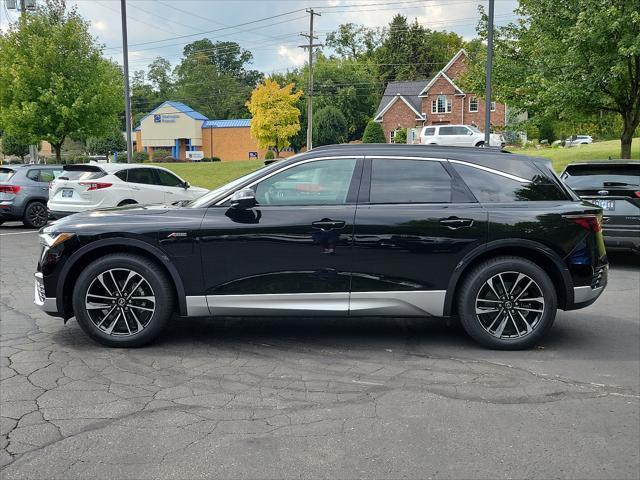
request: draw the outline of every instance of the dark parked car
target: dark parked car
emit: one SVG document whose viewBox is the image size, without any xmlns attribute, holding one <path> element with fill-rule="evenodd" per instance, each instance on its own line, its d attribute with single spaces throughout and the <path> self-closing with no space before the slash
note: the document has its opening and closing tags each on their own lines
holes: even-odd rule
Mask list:
<svg viewBox="0 0 640 480">
<path fill-rule="evenodd" d="M 329 315 L 370 316 L 459 316 L 466 331 L 484 346 L 506 349 L 526 348 L 536 344 L 551 327 L 558 309 L 579 309 L 594 302 L 606 286 L 608 264 L 600 229 L 601 209 L 578 198 L 564 186 L 546 161 L 483 149 L 411 145 L 350 145 L 321 147 L 262 168 L 209 193 L 183 207 L 133 206 L 83 213 L 59 220 L 42 231 L 43 248 L 36 274 L 35 302 L 46 312 L 66 319 L 75 316 L 86 333 L 98 342 L 112 346 L 137 346 L 155 339 L 175 312 L 182 316 L 276 315 L 317 316 Z"/>
<path fill-rule="evenodd" d="M 47 203 L 49 195 L 49 183 L 62 173 L 64 167 L 57 165 L 25 164 L 27 165 L 12 165 L 0 166 L 0 224 L 9 221 L 21 220 L 25 226 L 32 228 L 40 228 L 47 224 L 48 218 Z"/>
<path fill-rule="evenodd" d="M 565 183 L 581 197 L 603 209 L 603 233 L 606 247 L 611 250 L 630 250 L 640 254 L 640 161 L 602 161 L 568 164 L 561 176 Z"/>
</svg>

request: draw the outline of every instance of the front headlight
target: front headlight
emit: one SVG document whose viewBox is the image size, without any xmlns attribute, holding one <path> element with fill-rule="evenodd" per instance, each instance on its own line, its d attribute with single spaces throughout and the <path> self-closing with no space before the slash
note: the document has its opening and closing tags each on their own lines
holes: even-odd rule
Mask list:
<svg viewBox="0 0 640 480">
<path fill-rule="evenodd" d="M 63 233 L 43 233 L 39 235 L 40 239 L 40 243 L 44 246 L 51 248 L 61 244 L 75 236 L 75 233 L 69 233 L 65 232 Z"/>
</svg>

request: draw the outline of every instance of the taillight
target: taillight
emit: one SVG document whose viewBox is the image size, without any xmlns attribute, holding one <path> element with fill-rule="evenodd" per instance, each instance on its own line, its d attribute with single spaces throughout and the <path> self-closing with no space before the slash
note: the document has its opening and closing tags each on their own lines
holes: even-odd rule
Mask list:
<svg viewBox="0 0 640 480">
<path fill-rule="evenodd" d="M 20 191 L 21 187 L 16 185 L 0 185 L 0 193 L 5 193 L 16 194 Z"/>
<path fill-rule="evenodd" d="M 637 191 L 635 192 L 634 193 L 637 198 L 640 198 L 640 191 Z"/>
<path fill-rule="evenodd" d="M 597 214 L 581 214 L 577 215 L 564 215 L 563 217 L 589 231 L 596 233 L 601 231 L 602 216 Z"/>
<path fill-rule="evenodd" d="M 84 186 L 88 186 L 89 188 L 85 191 L 89 191 L 107 188 L 112 186 L 112 183 L 92 182 L 79 182 L 79 185 Z"/>
</svg>

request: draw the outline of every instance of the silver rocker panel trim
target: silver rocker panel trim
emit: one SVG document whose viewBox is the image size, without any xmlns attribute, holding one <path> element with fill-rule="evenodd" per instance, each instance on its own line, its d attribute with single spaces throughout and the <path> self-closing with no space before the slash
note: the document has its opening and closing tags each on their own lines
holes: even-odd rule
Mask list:
<svg viewBox="0 0 640 480">
<path fill-rule="evenodd" d="M 422 291 L 351 292 L 319 293 L 238 295 L 186 296 L 187 316 L 202 316 L 215 315 L 224 316 L 301 315 L 328 316 L 344 314 L 355 316 L 443 316 L 446 290 Z"/>
</svg>

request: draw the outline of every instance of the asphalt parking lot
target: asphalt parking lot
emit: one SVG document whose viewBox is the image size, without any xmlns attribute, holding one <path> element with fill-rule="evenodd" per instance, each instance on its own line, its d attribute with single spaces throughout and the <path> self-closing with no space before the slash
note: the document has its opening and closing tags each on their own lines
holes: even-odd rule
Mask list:
<svg viewBox="0 0 640 480">
<path fill-rule="evenodd" d="M 478 348 L 456 324 L 437 319 L 254 319 L 176 320 L 160 341 L 149 347 L 132 350 L 106 349 L 91 342 L 72 319 L 66 326 L 33 306 L 33 273 L 39 248 L 36 234 L 16 223 L 0 226 L 0 366 L 0 478 L 28 478 L 153 478 L 596 478 L 637 479 L 640 475 L 640 262 L 631 256 L 613 255 L 609 287 L 597 303 L 583 311 L 560 312 L 550 336 L 538 348 L 521 352 L 497 352 Z"/>
</svg>

